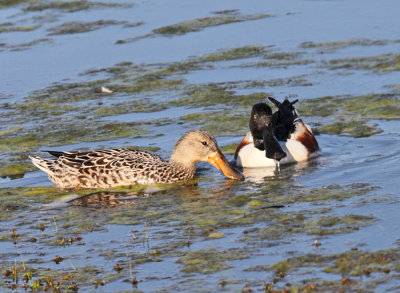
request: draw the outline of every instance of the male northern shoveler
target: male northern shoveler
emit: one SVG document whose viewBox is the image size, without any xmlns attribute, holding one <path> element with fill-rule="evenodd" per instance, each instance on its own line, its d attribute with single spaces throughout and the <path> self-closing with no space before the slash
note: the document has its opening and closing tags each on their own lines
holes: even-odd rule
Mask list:
<svg viewBox="0 0 400 293">
<path fill-rule="evenodd" d="M 188 132 L 177 141 L 169 161 L 165 161 L 159 157 L 145 151 L 121 149 L 101 150 L 90 152 L 65 152 L 49 151 L 49 153 L 58 158 L 54 160 L 46 160 L 39 157 L 30 157 L 34 164 L 49 175 L 50 180 L 59 188 L 106 188 L 115 186 L 126 185 L 160 183 L 169 183 L 191 179 L 195 176 L 196 164 L 200 161 L 207 161 L 215 167 L 221 170 L 229 178 L 241 180 L 244 176 L 231 166 L 219 149 L 215 138 L 208 132 L 201 130 L 193 130 Z"/>
<path fill-rule="evenodd" d="M 266 167 L 275 166 L 277 161 L 281 164 L 288 164 L 307 160 L 316 154 L 319 149 L 318 144 L 310 128 L 302 121 L 293 105 L 299 100 L 291 102 L 286 99 L 281 103 L 273 98 L 268 98 L 279 108 L 273 115 L 271 109 L 266 103 L 260 103 L 253 106 L 250 119 L 250 130 L 237 147 L 235 154 L 235 159 L 236 165 L 244 167 Z"/>
</svg>

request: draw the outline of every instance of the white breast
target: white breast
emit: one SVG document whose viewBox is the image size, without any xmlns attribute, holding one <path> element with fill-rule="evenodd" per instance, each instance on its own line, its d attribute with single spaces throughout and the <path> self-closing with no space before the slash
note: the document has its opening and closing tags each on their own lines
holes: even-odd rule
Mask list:
<svg viewBox="0 0 400 293">
<path fill-rule="evenodd" d="M 275 162 L 273 159 L 269 159 L 265 157 L 265 151 L 260 151 L 259 149 L 255 148 L 254 143 L 249 143 L 241 148 L 236 159 L 236 165 L 238 166 L 250 168 L 265 167 L 270 167 L 275 166 Z M 279 142 L 283 150 L 288 155 L 280 161 L 280 165 L 294 163 L 307 160 L 309 159 L 309 153 L 307 149 L 298 141 L 288 139 L 290 140 Z"/>
</svg>

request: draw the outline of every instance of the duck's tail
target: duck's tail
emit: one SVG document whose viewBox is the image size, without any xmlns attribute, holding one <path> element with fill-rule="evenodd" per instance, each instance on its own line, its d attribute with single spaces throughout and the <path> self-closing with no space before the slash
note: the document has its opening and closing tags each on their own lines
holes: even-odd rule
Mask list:
<svg viewBox="0 0 400 293">
<path fill-rule="evenodd" d="M 39 157 L 35 157 L 29 156 L 29 157 L 32 161 L 34 165 L 40 169 L 48 174 L 48 175 L 52 175 L 54 172 L 53 164 L 52 163 L 53 161 L 43 159 Z"/>
</svg>

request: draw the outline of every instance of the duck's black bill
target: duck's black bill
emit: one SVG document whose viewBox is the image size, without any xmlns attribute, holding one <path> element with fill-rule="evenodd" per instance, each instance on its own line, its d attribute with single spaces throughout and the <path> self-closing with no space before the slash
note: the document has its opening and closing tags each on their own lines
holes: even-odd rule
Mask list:
<svg viewBox="0 0 400 293">
<path fill-rule="evenodd" d="M 283 158 L 287 156 L 286 152 L 283 151 L 278 141 L 274 135 L 268 131 L 264 131 L 263 140 L 264 140 L 265 152 L 267 158 L 272 159 L 279 161 Z"/>
</svg>

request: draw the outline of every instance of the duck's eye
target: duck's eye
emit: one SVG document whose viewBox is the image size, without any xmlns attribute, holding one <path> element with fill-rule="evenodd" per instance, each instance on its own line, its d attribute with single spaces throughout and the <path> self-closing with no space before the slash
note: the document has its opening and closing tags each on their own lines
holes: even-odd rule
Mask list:
<svg viewBox="0 0 400 293">
<path fill-rule="evenodd" d="M 205 147 L 206 146 L 209 144 L 205 141 L 202 141 L 202 143 Z"/>
<path fill-rule="evenodd" d="M 257 117 L 256 113 L 253 117 L 254 121 L 255 119 L 256 121 Z"/>
</svg>

